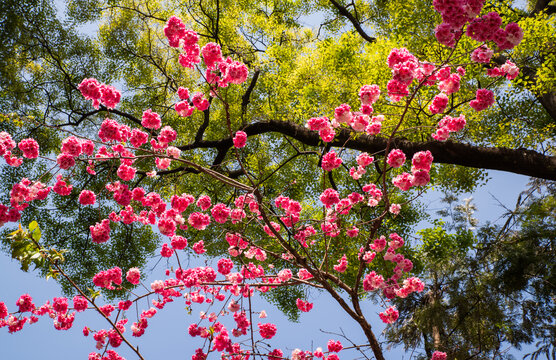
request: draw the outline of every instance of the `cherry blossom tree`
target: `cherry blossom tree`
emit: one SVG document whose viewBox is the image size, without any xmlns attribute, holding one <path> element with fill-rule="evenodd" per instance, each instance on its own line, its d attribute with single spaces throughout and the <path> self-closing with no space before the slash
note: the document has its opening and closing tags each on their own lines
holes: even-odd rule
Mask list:
<svg viewBox="0 0 556 360">
<path fill-rule="evenodd" d="M 435 176 L 435 162 L 508 170 L 519 164 L 519 173 L 551 179 L 555 178 L 556 159 L 530 150 L 490 149 L 450 140 L 466 129 L 467 119 L 461 108 L 475 112 L 487 111 L 495 102 L 495 93 L 489 88 L 516 78 L 520 70 L 511 60 L 497 65 L 492 58 L 519 45 L 524 31 L 514 22 L 505 23 L 498 13 L 483 11 L 484 0 L 434 0 L 434 8 L 443 18 L 434 31 L 443 52 L 435 59 L 421 58 L 405 48 L 392 48 L 384 60 L 388 68 L 386 85 L 366 84 L 359 88 L 357 104 L 339 101 L 332 112 L 307 117 L 303 125 L 284 121 L 237 118 L 248 105 L 260 72 L 231 55 L 225 56 L 219 42 L 206 42 L 177 16 L 170 16 L 163 27 L 164 38 L 180 65 L 196 80 L 191 87 L 177 86 L 173 108 L 155 112 L 156 103 L 142 110 L 141 119 L 119 109 L 122 96 L 116 85 L 106 84 L 90 76 L 74 86 L 89 104 L 91 113 L 104 118 L 96 129 L 54 127 L 65 134 L 58 149 L 44 151 L 39 140 L 29 137 L 18 139 L 6 131 L 0 132 L 0 152 L 8 168 L 36 161 L 47 166 L 37 178 L 23 177 L 11 187 L 9 204 L 0 204 L 0 224 L 11 228 L 11 253 L 27 269 L 31 264 L 48 269 L 47 275 L 68 283 L 76 294 L 73 298 L 59 296 L 43 304 L 35 304 L 31 294 L 23 294 L 12 307 L 6 298 L 0 304 L 0 326 L 15 333 L 49 315 L 57 330 L 67 330 L 83 310 L 95 312 L 106 321 L 104 329 L 83 328 L 83 334 L 93 339 L 89 359 L 122 359 L 117 348 L 127 346 L 142 360 L 138 344 L 153 318 L 170 302 L 183 301 L 190 309 L 208 303 L 214 311 L 202 313 L 187 329 L 199 346 L 191 358 L 197 360 L 219 356 L 225 359 L 265 358 L 272 359 L 337 359 L 350 348 L 368 347 L 368 353 L 378 360 L 387 358 L 371 324 L 374 320 L 362 311 L 362 303 L 374 301 L 384 308 L 377 317 L 385 324 L 394 324 L 401 314 L 391 301 L 425 291 L 427 284 L 412 274 L 417 259 L 402 232 L 405 214 Z M 30 208 L 55 206 L 64 196 L 96 218 L 89 224 L 88 245 L 102 250 L 119 236 L 114 230 L 134 227 L 155 229 L 164 240 L 155 252 L 169 265 L 156 281 L 146 284 L 139 264 L 107 266 L 90 279 L 96 288 L 89 290 L 74 280 L 64 261 L 67 253 L 43 242 L 40 223 L 22 221 Z M 271 344 L 281 331 L 264 313 L 254 320 L 251 297 L 288 289 L 313 288 L 327 293 L 344 313 L 358 324 L 368 342 L 351 347 L 334 338 L 314 349 L 297 349 L 289 354 Z M 156 187 L 158 180 L 168 175 L 192 173 L 219 187 L 209 195 L 200 183 L 195 193 L 182 192 L 179 186 Z M 182 267 L 184 257 L 192 254 L 213 256 L 210 266 Z M 317 306 L 301 295 L 289 305 L 307 313 Z M 262 177 L 256 155 L 266 151 L 278 152 L 261 166 L 272 169 Z M 474 86 L 473 97 L 454 105 L 459 89 Z M 302 183 L 290 173 L 292 165 L 300 168 L 314 183 Z M 445 360 L 454 350 L 440 347 L 430 357 L 434 360 Z M 490 81 L 486 86 L 476 88 L 466 69 Z M 411 113 L 423 113 L 434 125 L 415 125 Z M 427 132 L 427 141 L 403 140 L 402 135 Z M 284 134 L 279 147 L 263 137 L 270 133 Z M 214 139 L 204 135 L 208 125 L 218 128 L 221 136 Z M 188 128 L 195 116 L 204 120 L 194 133 Z M 78 191 L 72 184 L 78 176 L 87 179 Z M 137 317 L 129 311 L 132 304 L 142 309 Z M 48 129 L 51 124 L 36 122 L 35 126 Z M 280 181 L 268 181 L 276 174 Z M 205 163 L 215 156 L 211 167 Z M 175 117 L 170 126 L 165 119 Z M 246 90 L 238 97 L 239 87 Z"/>
</svg>

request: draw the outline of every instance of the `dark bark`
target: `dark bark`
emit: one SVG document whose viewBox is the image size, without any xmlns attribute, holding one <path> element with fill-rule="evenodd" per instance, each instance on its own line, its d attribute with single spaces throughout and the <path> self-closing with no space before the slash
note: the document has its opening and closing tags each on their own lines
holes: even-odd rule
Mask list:
<svg viewBox="0 0 556 360">
<path fill-rule="evenodd" d="M 334 0 L 330 0 L 330 1 L 334 7 L 338 10 L 339 14 L 345 17 L 351 22 L 355 29 L 360 35 L 365 40 L 370 43 L 374 43 L 376 40 L 376 38 L 370 36 L 365 32 L 361 26 L 361 24 L 358 19 L 356 19 L 346 7 L 342 6 L 337 2 Z"/>
<path fill-rule="evenodd" d="M 402 150 L 409 158 L 418 151 L 430 150 L 434 157 L 434 162 L 438 163 L 458 165 L 468 167 L 505 171 L 528 176 L 550 180 L 556 180 L 556 157 L 545 155 L 535 151 L 526 149 L 511 149 L 500 147 L 484 147 L 450 141 L 442 142 L 432 140 L 424 142 L 416 142 L 400 139 L 394 139 L 394 147 Z M 293 123 L 272 120 L 265 122 L 258 122 L 247 125 L 244 129 L 248 136 L 252 136 L 274 132 L 288 136 L 310 146 L 318 146 L 323 144 L 317 132 Z M 370 153 L 381 153 L 386 147 L 387 139 L 360 134 L 356 139 L 350 139 L 351 132 L 345 129 L 339 130 L 331 146 L 341 146 Z M 216 141 L 203 141 L 179 147 L 182 151 L 197 148 L 211 148 L 227 150 L 232 144 L 232 138 L 228 138 Z"/>
</svg>

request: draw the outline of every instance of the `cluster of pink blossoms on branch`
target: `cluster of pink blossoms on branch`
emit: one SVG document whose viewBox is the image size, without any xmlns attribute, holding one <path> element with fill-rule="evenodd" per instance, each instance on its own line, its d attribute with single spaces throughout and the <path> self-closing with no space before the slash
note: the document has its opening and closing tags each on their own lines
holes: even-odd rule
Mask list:
<svg viewBox="0 0 556 360">
<path fill-rule="evenodd" d="M 206 252 L 205 242 L 201 239 L 190 246 L 184 232 L 204 231 L 211 226 L 220 228 L 229 257 L 219 258 L 215 267 L 208 266 L 184 269 L 180 266 L 166 269 L 166 279 L 146 284 L 147 294 L 155 298 L 130 326 L 121 316 L 144 297 L 100 305 L 81 295 L 75 296 L 71 308 L 67 298 L 54 298 L 38 308 L 27 293 L 16 301 L 17 310 L 10 313 L 4 303 L 0 301 L 0 327 L 7 327 L 9 332 L 20 331 L 26 323 L 35 323 L 39 316 L 48 315 L 58 330 L 66 330 L 72 327 L 76 313 L 94 308 L 112 324 L 108 329 L 82 329 L 85 336 L 92 335 L 97 350 L 105 349 L 103 354 L 92 352 L 88 360 L 123 360 L 114 349 L 126 341 L 124 334 L 128 328 L 134 338 L 143 336 L 151 319 L 169 303 L 181 297 L 187 306 L 222 304 L 220 312 L 201 313 L 199 321 L 188 326 L 189 336 L 202 338 L 205 344 L 194 352 L 192 360 L 205 360 L 211 352 L 219 352 L 224 359 L 248 359 L 257 349 L 245 347 L 242 336 L 260 337 L 257 342 L 273 339 L 278 332 L 276 325 L 270 322 L 253 323 L 251 306 L 246 304 L 253 293 L 271 291 L 279 286 L 305 285 L 318 286 L 323 270 L 300 265 L 297 248 L 307 254 L 322 252 L 322 239 L 331 240 L 343 234 L 351 239 L 358 239 L 362 224 L 354 220 L 357 207 L 386 205 L 382 216 L 401 213 L 401 205 L 389 203 L 387 189 L 373 183 L 364 184 L 360 190 L 345 194 L 333 188 L 326 188 L 319 196 L 323 209 L 323 219 L 305 219 L 303 204 L 282 194 L 266 205 L 255 194 L 255 190 L 238 192 L 230 203 L 216 203 L 207 195 L 176 194 L 167 199 L 157 193 L 129 184 L 137 176 L 137 163 L 151 161 L 147 166 L 162 170 L 169 169 L 173 162 L 183 161 L 180 148 L 170 145 L 178 139 L 177 133 L 171 126 L 163 126 L 164 119 L 150 108 L 142 113 L 141 127 L 132 128 L 107 117 L 102 123 L 95 141 L 74 135 L 65 138 L 55 162 L 59 170 L 70 170 L 82 163 L 90 175 L 95 176 L 95 163 L 107 161 L 116 162 L 115 174 L 119 180 L 108 182 L 104 188 L 120 208 L 90 227 L 91 240 L 99 246 L 110 239 L 111 227 L 119 223 L 155 226 L 167 239 L 160 248 L 160 256 L 167 259 L 189 251 L 199 254 Z M 179 18 L 172 16 L 163 30 L 171 46 L 180 49 L 178 62 L 184 67 L 199 70 L 210 89 L 210 96 L 181 87 L 176 92 L 180 100 L 174 108 L 181 117 L 191 116 L 195 110 L 206 111 L 218 96 L 218 88 L 245 82 L 250 72 L 244 64 L 224 56 L 218 43 L 208 43 L 200 47 L 198 33 L 187 28 Z M 386 302 L 423 291 L 425 286 L 419 278 L 409 276 L 414 263 L 403 255 L 404 238 L 393 232 L 387 236 L 370 237 L 355 256 L 342 255 L 325 275 L 339 280 L 352 268 L 371 269 L 377 258 L 383 260 L 392 273 L 362 272 L 361 286 L 365 292 L 378 291 Z M 484 0 L 434 0 L 435 9 L 442 14 L 443 23 L 434 31 L 441 44 L 453 47 L 464 32 L 475 41 L 485 42 L 471 52 L 471 61 L 483 64 L 490 63 L 494 53 L 485 43 L 492 40 L 500 50 L 511 49 L 521 41 L 523 33 L 517 24 L 511 23 L 502 28 L 502 20 L 496 12 L 479 17 Z M 433 115 L 446 113 L 451 94 L 458 92 L 466 70 L 420 61 L 405 48 L 391 50 L 387 60 L 392 76 L 385 89 L 390 102 L 400 102 L 422 87 L 436 86 L 438 93 L 426 108 Z M 380 98 L 381 88 L 374 84 L 362 86 L 359 91 L 360 107 L 354 112 L 349 104 L 342 104 L 335 109 L 332 120 L 324 116 L 308 119 L 306 127 L 317 132 L 324 143 L 333 142 L 338 128 L 375 137 L 383 132 L 384 114 L 374 114 L 374 106 Z M 0 224 L 19 221 L 22 212 L 34 200 L 46 200 L 51 191 L 60 196 L 69 196 L 74 189 L 69 180 L 59 173 L 53 186 L 24 178 L 12 187 L 9 207 L 0 203 Z M 390 148 L 390 142 L 384 154 L 384 170 L 394 170 L 393 185 L 403 191 L 429 184 L 433 157 L 430 151 L 419 151 L 412 155 L 410 172 L 401 172 L 408 158 L 401 149 Z M 9 166 L 20 166 L 23 161 L 18 154 L 30 160 L 39 157 L 39 146 L 35 139 L 22 139 L 18 145 L 7 132 L 0 132 L 0 154 Z M 85 99 L 92 100 L 94 108 L 115 109 L 122 95 L 115 89 L 92 78 L 83 80 L 78 88 Z M 124 281 L 122 268 L 114 267 L 99 272 L 92 279 L 94 286 L 108 290 L 128 290 L 126 286 L 142 284 L 139 268 L 128 268 Z M 340 341 L 328 340 L 326 352 L 319 348 L 313 351 L 293 350 L 291 360 L 308 360 L 314 358 L 337 360 L 344 348 Z M 440 120 L 431 138 L 446 141 L 451 133 L 463 130 L 466 124 L 464 116 L 452 117 L 446 114 Z M 360 180 L 377 160 L 371 154 L 360 152 L 348 173 L 355 180 Z M 343 150 L 332 150 L 322 156 L 320 167 L 326 172 L 336 171 L 344 163 Z M 494 104 L 494 92 L 479 88 L 469 106 L 479 112 Z M 487 74 L 492 77 L 504 76 L 511 81 L 520 70 L 509 60 L 502 66 L 489 69 Z M 84 188 L 77 197 L 82 206 L 98 205 L 97 194 Z M 247 132 L 230 130 L 233 146 L 239 150 L 247 145 Z M 394 306 L 390 306 L 378 316 L 386 325 L 395 322 L 400 315 Z M 257 238 L 229 229 L 240 222 L 261 230 Z M 297 297 L 295 305 L 302 312 L 311 312 L 314 304 Z M 282 349 L 274 349 L 264 354 L 269 360 L 285 358 Z M 263 235 L 268 240 L 281 246 L 282 250 L 265 248 Z M 285 265 L 279 269 L 266 261 L 271 256 Z M 446 353 L 435 352 L 431 360 L 446 360 Z M 260 320 L 268 317 L 263 309 L 259 314 Z M 147 176 L 157 176 L 154 169 Z M 201 59 L 206 69 L 200 70 Z"/>
</svg>

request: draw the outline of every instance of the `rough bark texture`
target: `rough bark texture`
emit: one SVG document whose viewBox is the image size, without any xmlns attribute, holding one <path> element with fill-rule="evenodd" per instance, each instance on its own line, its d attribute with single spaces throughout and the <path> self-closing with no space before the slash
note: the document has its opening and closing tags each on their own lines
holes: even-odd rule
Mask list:
<svg viewBox="0 0 556 360">
<path fill-rule="evenodd" d="M 420 151 L 429 150 L 433 154 L 435 163 L 452 164 L 470 167 L 504 171 L 550 180 L 556 180 L 556 157 L 544 155 L 536 151 L 525 149 L 511 149 L 499 147 L 484 147 L 450 141 L 441 142 L 433 140 L 424 142 L 416 142 L 400 139 L 394 139 L 394 148 L 400 149 L 409 157 Z M 285 135 L 311 146 L 316 146 L 323 144 L 317 132 L 293 123 L 272 120 L 264 122 L 258 122 L 248 125 L 243 129 L 249 136 L 253 136 L 271 132 Z M 373 153 L 379 153 L 386 148 L 387 138 L 377 137 L 360 134 L 354 139 L 349 139 L 352 133 L 345 129 L 339 130 L 331 145 Z M 220 154 L 232 146 L 232 138 L 227 138 L 216 141 L 203 141 L 180 147 L 183 150 L 198 148 L 213 148 L 218 149 Z"/>
</svg>

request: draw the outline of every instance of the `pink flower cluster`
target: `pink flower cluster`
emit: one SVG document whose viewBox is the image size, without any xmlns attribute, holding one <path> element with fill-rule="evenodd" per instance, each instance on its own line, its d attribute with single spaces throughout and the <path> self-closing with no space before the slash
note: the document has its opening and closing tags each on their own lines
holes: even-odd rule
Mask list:
<svg viewBox="0 0 556 360">
<path fill-rule="evenodd" d="M 299 298 L 297 298 L 296 303 L 297 308 L 301 311 L 304 312 L 309 312 L 313 307 L 313 303 L 308 302 Z"/>
<path fill-rule="evenodd" d="M 346 255 L 344 254 L 341 259 L 338 260 L 338 264 L 333 266 L 334 270 L 339 272 L 342 273 L 346 271 L 347 269 L 348 263 Z"/>
<path fill-rule="evenodd" d="M 471 60 L 478 63 L 489 63 L 494 53 L 495 52 L 488 47 L 488 46 L 483 44 L 476 49 L 471 53 Z"/>
<path fill-rule="evenodd" d="M 4 131 L 0 132 L 0 156 L 3 156 L 6 162 L 10 166 L 17 167 L 22 164 L 23 160 L 12 155 L 11 150 L 15 148 L 17 144 L 13 140 L 10 134 Z M 30 150 L 26 154 L 30 155 L 34 154 L 34 149 L 30 149 L 35 146 L 24 142 L 23 146 L 26 150 L 26 152 L 28 148 Z M 20 148 L 23 152 L 24 150 Z M 38 151 L 38 147 L 36 150 Z M 25 151 L 24 154 L 25 157 Z"/>
<path fill-rule="evenodd" d="M 435 140 L 442 141 L 446 141 L 449 137 L 451 132 L 457 132 L 463 130 L 466 124 L 466 120 L 463 114 L 455 118 L 447 115 L 438 123 L 436 132 L 432 136 Z"/>
<path fill-rule="evenodd" d="M 394 322 L 398 319 L 399 315 L 399 313 L 394 306 L 391 306 L 383 312 L 379 313 L 379 316 L 382 321 L 387 324 L 390 324 Z"/>
<path fill-rule="evenodd" d="M 505 76 L 508 80 L 512 80 L 516 78 L 518 76 L 519 72 L 519 68 L 512 62 L 508 60 L 507 59 L 506 63 L 499 67 L 492 68 L 487 70 L 487 75 L 491 77 Z"/>
<path fill-rule="evenodd" d="M 247 139 L 247 135 L 245 132 L 241 131 L 237 131 L 234 136 L 233 141 L 234 147 L 238 148 L 242 148 L 245 147 Z"/>
<path fill-rule="evenodd" d="M 332 125 L 327 117 L 320 117 L 318 118 L 312 118 L 307 121 L 306 127 L 314 131 L 319 131 L 319 135 L 324 142 L 331 142 L 335 136 L 335 132 Z"/>
<path fill-rule="evenodd" d="M 322 161 L 321 166 L 325 171 L 331 171 L 341 166 L 342 162 L 343 162 L 341 158 L 337 157 L 337 155 L 334 150 L 331 150 L 322 157 Z"/>
<path fill-rule="evenodd" d="M 269 323 L 261 324 L 260 322 L 258 325 L 260 335 L 265 339 L 270 339 L 275 336 L 275 335 L 277 331 L 276 325 Z"/>
<path fill-rule="evenodd" d="M 473 39 L 481 42 L 488 41 L 494 41 L 500 50 L 504 50 L 511 49 L 520 43 L 523 38 L 523 30 L 515 23 L 510 23 L 503 29 L 501 28 L 502 20 L 497 12 L 491 12 L 481 17 L 472 20 L 466 30 L 466 35 Z"/>
<path fill-rule="evenodd" d="M 503 29 L 501 28 L 502 20 L 497 12 L 491 12 L 481 17 L 477 17 L 480 13 L 484 5 L 484 0 L 434 0 L 433 5 L 436 11 L 442 15 L 443 22 L 435 28 L 435 33 L 436 37 L 439 42 L 449 47 L 454 47 L 456 42 L 461 36 L 463 26 L 469 22 L 469 24 L 466 30 L 466 35 L 479 42 L 494 41 L 500 50 L 510 49 L 519 44 L 523 37 L 523 31 L 516 23 L 510 23 Z"/>
<path fill-rule="evenodd" d="M 485 89 L 478 89 L 476 92 L 476 99 L 475 99 L 470 102 L 470 106 L 475 110 L 477 111 L 481 111 L 486 109 L 492 105 L 494 104 L 494 94 L 491 90 Z"/>
<path fill-rule="evenodd" d="M 388 95 L 392 101 L 397 102 L 409 94 L 408 87 L 415 78 L 421 78 L 426 71 L 416 57 L 410 53 L 407 49 L 403 48 L 398 49 L 394 48 L 390 53 L 387 59 L 387 65 L 392 71 L 393 78 L 387 84 Z"/>
<path fill-rule="evenodd" d="M 93 101 L 93 105 L 97 110 L 100 104 L 104 105 L 109 109 L 114 109 L 119 102 L 121 97 L 120 92 L 113 87 L 108 85 L 99 83 L 96 79 L 92 78 L 85 78 L 78 86 L 78 88 L 85 99 Z"/>
<path fill-rule="evenodd" d="M 350 169 L 350 175 L 353 179 L 357 180 L 361 178 L 362 175 L 366 173 L 366 169 L 365 168 L 369 165 L 374 162 L 374 157 L 370 156 L 368 153 L 364 152 L 359 155 L 358 156 L 356 160 L 358 165 L 358 167 L 357 168 L 353 167 Z"/>
<path fill-rule="evenodd" d="M 24 157 L 31 159 L 37 158 L 39 154 L 39 146 L 36 140 L 32 139 L 33 138 L 29 138 L 27 139 L 21 140 L 18 145 L 18 147 L 22 152 Z"/>
<path fill-rule="evenodd" d="M 402 151 L 398 149 L 394 149 L 389 153 L 387 158 L 387 162 L 391 167 L 398 168 L 402 166 L 406 159 L 406 155 Z"/>
<path fill-rule="evenodd" d="M 117 266 L 112 269 L 101 271 L 93 277 L 93 282 L 96 286 L 104 288 L 111 290 L 115 290 L 113 284 L 120 285 L 122 284 L 122 270 Z"/>
<path fill-rule="evenodd" d="M 441 92 L 441 93 L 435 96 L 432 102 L 429 106 L 429 110 L 432 114 L 436 114 L 441 113 L 445 110 L 449 100 L 447 95 L 446 94 Z"/>
<path fill-rule="evenodd" d="M 110 220 L 106 219 L 103 219 L 100 223 L 96 223 L 93 227 L 93 225 L 90 226 L 90 230 L 92 239 L 93 242 L 98 243 L 103 243 L 108 241 L 110 237 Z"/>
</svg>

